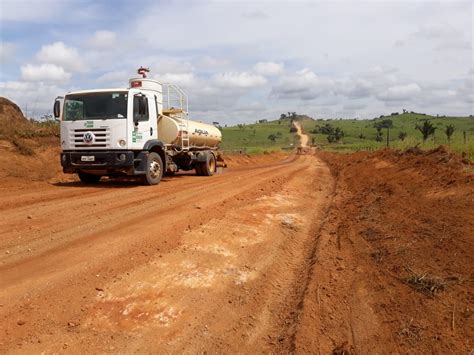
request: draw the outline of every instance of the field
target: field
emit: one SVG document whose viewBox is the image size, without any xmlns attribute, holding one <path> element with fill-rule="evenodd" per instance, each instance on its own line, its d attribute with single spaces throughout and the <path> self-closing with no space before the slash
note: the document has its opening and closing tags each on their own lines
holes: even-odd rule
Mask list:
<svg viewBox="0 0 474 355">
<path fill-rule="evenodd" d="M 394 116 L 388 116 L 375 120 L 318 120 L 314 121 L 310 120 L 303 120 L 302 123 L 306 133 L 310 135 L 314 140 L 315 144 L 329 150 L 348 152 L 363 150 L 373 150 L 386 147 L 387 129 L 382 129 L 383 136 L 381 143 L 375 140 L 376 132 L 373 124 L 384 119 L 391 119 L 394 127 L 389 130 L 390 137 L 389 144 L 391 148 L 404 149 L 419 144 L 420 148 L 425 149 L 432 149 L 440 145 L 444 145 L 448 146 L 453 150 L 459 153 L 464 152 L 473 160 L 474 156 L 474 117 L 436 117 L 418 114 L 412 114 L 408 113 Z M 326 134 L 318 134 L 310 133 L 318 126 L 323 126 L 326 124 L 330 124 L 343 130 L 344 136 L 340 143 L 328 143 Z M 436 128 L 435 134 L 425 142 L 423 142 L 421 133 L 415 129 L 416 125 L 421 123 L 424 119 L 428 119 L 433 123 Z M 449 143 L 444 131 L 447 125 L 454 125 L 455 131 Z M 407 136 L 403 141 L 398 138 L 401 132 L 406 132 Z M 464 131 L 466 135 L 466 139 L 464 141 Z M 362 139 L 360 135 L 364 136 Z"/>
<path fill-rule="evenodd" d="M 289 121 L 274 121 L 263 123 L 243 125 L 222 128 L 223 138 L 223 142 L 221 146 L 224 151 L 244 151 L 249 154 L 253 154 L 278 150 L 282 148 L 289 148 L 297 146 L 298 139 L 295 134 L 290 133 L 290 129 Z M 274 134 L 276 138 L 274 142 L 267 137 Z"/>
</svg>

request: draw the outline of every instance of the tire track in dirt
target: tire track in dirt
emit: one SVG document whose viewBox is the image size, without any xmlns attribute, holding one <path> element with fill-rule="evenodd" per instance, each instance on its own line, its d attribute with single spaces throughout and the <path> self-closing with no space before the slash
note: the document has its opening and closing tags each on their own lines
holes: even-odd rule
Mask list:
<svg viewBox="0 0 474 355">
<path fill-rule="evenodd" d="M 18 213 L 13 208 L 8 215 L 3 216 L 0 220 L 4 226 L 4 235 L 0 234 L 3 241 L 3 251 L 12 249 L 12 245 L 4 242 L 8 241 L 6 234 L 12 235 L 11 230 L 15 227 L 15 234 L 28 232 L 32 227 L 24 223 L 25 217 L 30 214 L 34 216 L 35 228 L 41 230 L 43 234 L 27 239 L 24 235 L 20 243 L 23 245 L 36 239 L 42 240 L 46 237 L 47 247 L 51 249 L 50 234 L 68 230 L 62 237 L 71 245 L 71 238 L 77 238 L 83 230 L 96 230 L 95 237 L 86 232 L 81 238 L 92 239 L 104 233 L 142 222 L 144 218 L 150 218 L 157 214 L 170 213 L 169 203 L 177 205 L 186 203 L 186 200 L 199 199 L 197 195 L 201 194 L 205 191 L 212 191 L 221 186 L 234 184 L 226 174 L 213 177 L 205 181 L 199 177 L 184 187 L 173 185 L 174 180 L 169 180 L 170 186 L 163 185 L 163 191 L 157 190 L 147 194 L 147 199 L 143 200 L 143 195 L 137 191 L 146 191 L 146 187 L 129 187 L 133 191 L 117 189 L 117 184 L 104 184 L 102 198 L 97 203 L 97 197 L 87 195 L 78 199 L 63 198 L 61 202 L 49 206 L 54 210 L 47 217 L 36 216 L 34 207 L 27 211 L 22 211 Z M 281 163 L 257 168 L 239 169 L 239 179 L 252 179 L 262 174 L 266 174 L 272 171 L 281 169 Z M 86 214 L 80 213 L 51 225 L 49 216 L 53 217 L 57 210 L 85 210 Z M 12 259 L 12 253 L 4 254 L 0 248 L 0 262 L 4 258 Z M 100 216 L 101 211 L 105 205 L 108 217 Z M 27 249 L 39 249 L 37 245 L 33 244 Z M 128 214 L 125 219 L 121 216 L 126 209 Z M 112 185 L 113 190 L 107 189 L 108 185 Z M 11 242 L 19 243 L 15 237 Z M 194 178 L 186 175 L 185 179 Z M 117 204 L 116 200 L 125 201 Z M 147 214 L 142 211 L 152 211 Z M 27 258 L 30 253 L 24 253 Z M 88 226 L 84 223 L 93 223 Z M 61 244 L 56 247 L 61 249 Z M 159 196 L 159 200 L 154 198 Z M 75 228 L 70 227 L 75 224 Z M 177 182 L 181 185 L 181 181 Z"/>
<path fill-rule="evenodd" d="M 2 297 L 9 306 L 0 308 L 0 315 L 9 321 L 0 330 L 4 333 L 10 348 L 19 341 L 22 347 L 38 337 L 44 338 L 49 328 L 60 332 L 60 337 L 52 339 L 56 342 L 68 334 L 68 319 L 83 318 L 83 310 L 87 313 L 96 294 L 95 285 L 119 282 L 125 278 L 127 274 L 154 259 L 176 254 L 184 242 L 183 232 L 188 233 L 213 223 L 225 223 L 226 216 L 233 215 L 237 224 L 241 209 L 252 206 L 252 202 L 261 197 L 271 196 L 281 189 L 287 194 L 304 194 L 303 185 L 308 183 L 307 175 L 311 176 L 315 174 L 313 157 L 294 157 L 285 162 L 256 168 L 236 170 L 210 179 L 189 182 L 193 177 L 172 179 L 147 195 L 147 201 L 140 206 L 134 206 L 141 198 L 135 196 L 127 189 L 124 197 L 119 188 L 104 194 L 109 201 L 114 194 L 119 202 L 111 206 L 109 219 L 101 221 L 102 226 L 91 222 L 77 229 L 75 225 L 82 217 L 93 215 L 98 209 L 80 209 L 90 202 L 90 195 L 75 201 L 74 211 L 65 211 L 74 233 L 67 229 L 57 232 L 64 237 L 58 244 L 45 247 L 19 259 L 3 259 L 4 264 L 0 268 L 2 283 L 7 286 L 2 292 Z M 285 248 L 276 248 L 262 266 L 273 270 L 276 266 L 274 258 Z M 18 316 L 28 320 L 28 326 L 18 327 L 15 323 Z M 50 202 L 50 211 L 64 209 L 64 204 Z M 268 322 L 262 321 L 262 335 L 266 330 L 273 332 Z M 284 186 L 296 183 L 297 189 L 291 192 Z M 291 272 L 286 272 L 286 284 L 292 281 Z M 135 191 L 142 192 L 150 191 L 143 187 L 136 187 Z M 269 344 L 258 337 L 255 344 Z M 114 221 L 120 214 L 125 215 L 125 220 Z M 256 210 L 253 214 L 269 219 Z M 256 300 L 254 306 L 258 308 L 262 300 Z M 215 348 L 218 343 L 210 343 L 208 348 Z M 213 231 L 226 235 L 225 229 Z M 270 292 L 271 297 L 277 297 L 278 293 Z M 279 299 L 276 303 L 285 304 L 284 300 Z M 222 269 L 232 273 L 234 269 Z M 12 335 L 8 329 L 16 329 Z M 58 214 L 56 219 L 63 217 Z M 202 259 L 206 262 L 212 259 Z M 90 232 L 97 227 L 97 231 Z"/>
<path fill-rule="evenodd" d="M 114 212 L 122 215 L 124 208 L 128 209 L 126 218 L 116 218 L 116 215 L 112 215 L 110 222 L 105 224 L 101 221 L 102 226 L 90 225 L 80 225 L 78 229 L 74 229 L 70 236 L 73 234 L 77 235 L 85 230 L 85 234 L 79 236 L 75 240 L 67 239 L 67 243 L 71 248 L 81 244 L 82 239 L 86 239 L 90 242 L 95 241 L 99 238 L 107 238 L 109 234 L 117 230 L 129 229 L 141 224 L 144 220 L 155 217 L 166 217 L 176 213 L 170 202 L 176 205 L 184 205 L 189 202 L 202 204 L 203 199 L 199 197 L 205 193 L 214 191 L 219 188 L 227 188 L 235 183 L 224 176 L 215 176 L 217 177 L 187 184 L 185 188 L 178 191 L 176 187 L 169 187 L 163 192 L 153 192 L 145 202 L 140 194 L 135 194 L 135 198 L 127 202 L 116 204 L 112 207 L 107 207 L 107 213 Z M 279 170 L 282 168 L 279 163 L 277 166 L 272 165 L 264 168 L 252 169 L 240 173 L 239 179 L 253 179 Z M 52 248 L 48 248 L 44 253 L 37 253 L 31 256 L 28 254 L 21 261 L 10 263 L 9 268 L 13 268 L 17 269 L 21 263 L 35 262 L 29 259 L 44 259 L 47 255 L 54 254 L 63 248 L 63 244 Z M 121 200 L 126 197 L 120 190 L 108 192 L 108 196 L 118 192 L 121 195 L 117 197 L 108 197 Z M 96 212 L 89 214 L 76 216 L 76 220 L 92 218 Z M 89 205 L 93 203 L 88 195 L 85 199 L 80 199 L 80 205 L 84 204 Z M 67 204 L 68 196 L 62 204 L 54 204 L 53 209 L 60 208 Z M 81 223 L 73 220 L 67 220 L 68 225 L 76 225 Z M 73 200 L 73 205 L 70 210 L 77 210 L 79 206 L 73 206 L 78 202 Z M 253 183 L 240 187 L 249 189 L 253 187 Z M 49 223 L 46 221 L 39 227 L 44 228 Z M 228 189 L 231 195 L 235 194 L 236 190 Z M 5 266 L 1 266 L 0 270 L 5 270 Z M 154 198 L 159 196 L 159 201 Z M 94 229 L 93 233 L 87 232 Z M 22 244 L 27 241 L 23 240 Z"/>
</svg>

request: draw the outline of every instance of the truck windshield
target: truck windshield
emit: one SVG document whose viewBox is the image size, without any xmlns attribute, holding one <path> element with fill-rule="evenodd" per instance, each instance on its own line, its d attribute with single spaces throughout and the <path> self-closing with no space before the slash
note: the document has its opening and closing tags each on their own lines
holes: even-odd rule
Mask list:
<svg viewBox="0 0 474 355">
<path fill-rule="evenodd" d="M 65 96 L 64 109 L 64 121 L 84 120 L 105 119 L 123 119 L 127 118 L 127 104 L 128 92 L 124 91 L 125 92 L 107 92 L 84 94 L 73 94 Z"/>
</svg>

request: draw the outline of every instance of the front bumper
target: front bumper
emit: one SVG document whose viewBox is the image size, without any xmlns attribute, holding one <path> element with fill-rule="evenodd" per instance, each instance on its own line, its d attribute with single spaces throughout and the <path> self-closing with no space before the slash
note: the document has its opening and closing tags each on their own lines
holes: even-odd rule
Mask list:
<svg viewBox="0 0 474 355">
<path fill-rule="evenodd" d="M 143 157 L 140 153 L 138 158 L 136 157 L 133 151 L 114 150 L 112 151 L 65 151 L 61 153 L 61 164 L 65 173 L 76 173 L 79 171 L 85 171 L 89 170 L 102 171 L 107 174 L 122 173 L 133 175 L 142 174 L 142 165 Z"/>
</svg>

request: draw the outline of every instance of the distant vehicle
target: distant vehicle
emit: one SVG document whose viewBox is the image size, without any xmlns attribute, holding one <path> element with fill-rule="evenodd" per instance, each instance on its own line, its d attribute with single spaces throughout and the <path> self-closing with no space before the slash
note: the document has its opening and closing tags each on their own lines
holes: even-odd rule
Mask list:
<svg viewBox="0 0 474 355">
<path fill-rule="evenodd" d="M 114 177 L 121 176 L 140 176 L 145 184 L 157 185 L 165 173 L 172 174 L 180 170 L 195 170 L 197 175 L 210 176 L 214 174 L 219 166 L 226 167 L 218 148 L 223 136 L 217 127 L 188 119 L 188 102 L 186 94 L 178 86 L 145 78 L 150 69 L 140 68 L 137 73 L 143 76 L 130 79 L 128 89 L 103 89 L 71 92 L 64 97 L 58 97 L 54 104 L 54 116 L 61 120 L 61 164 L 65 173 L 77 173 L 83 183 L 96 183 L 104 176 Z"/>
</svg>

